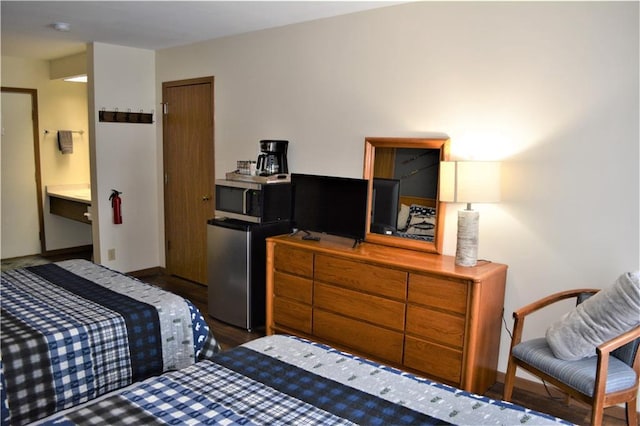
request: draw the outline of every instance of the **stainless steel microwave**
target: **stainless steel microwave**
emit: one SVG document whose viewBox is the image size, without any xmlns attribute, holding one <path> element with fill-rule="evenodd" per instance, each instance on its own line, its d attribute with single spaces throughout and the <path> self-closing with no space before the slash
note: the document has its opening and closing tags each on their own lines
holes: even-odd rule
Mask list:
<svg viewBox="0 0 640 426">
<path fill-rule="evenodd" d="M 217 217 L 225 217 L 255 223 L 266 223 L 290 220 L 291 212 L 291 183 L 260 183 L 244 181 L 226 180 L 216 180 L 215 191 L 215 213 Z"/>
</svg>

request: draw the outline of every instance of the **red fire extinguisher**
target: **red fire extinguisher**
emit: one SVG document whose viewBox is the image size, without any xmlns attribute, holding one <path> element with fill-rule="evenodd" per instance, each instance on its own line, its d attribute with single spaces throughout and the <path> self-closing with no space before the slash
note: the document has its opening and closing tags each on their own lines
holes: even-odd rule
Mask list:
<svg viewBox="0 0 640 426">
<path fill-rule="evenodd" d="M 113 224 L 122 224 L 121 203 L 120 192 L 112 188 L 112 192 L 109 198 L 111 201 L 113 212 Z"/>
</svg>

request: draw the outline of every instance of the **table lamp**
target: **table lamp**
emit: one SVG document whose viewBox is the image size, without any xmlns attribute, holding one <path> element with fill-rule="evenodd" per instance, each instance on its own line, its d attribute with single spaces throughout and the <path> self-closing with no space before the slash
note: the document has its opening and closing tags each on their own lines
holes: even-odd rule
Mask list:
<svg viewBox="0 0 640 426">
<path fill-rule="evenodd" d="M 458 211 L 458 220 L 456 254 L 455 261 L 456 265 L 469 267 L 477 265 L 479 213 L 471 208 L 471 203 L 487 203 L 500 201 L 500 162 L 477 161 L 440 162 L 440 201 L 447 202 L 467 203 L 467 209 Z"/>
</svg>

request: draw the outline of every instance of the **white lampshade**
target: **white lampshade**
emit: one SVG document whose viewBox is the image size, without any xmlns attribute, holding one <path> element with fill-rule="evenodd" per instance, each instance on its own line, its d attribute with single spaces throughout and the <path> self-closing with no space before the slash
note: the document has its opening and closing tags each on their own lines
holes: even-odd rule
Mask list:
<svg viewBox="0 0 640 426">
<path fill-rule="evenodd" d="M 490 203 L 500 201 L 501 192 L 500 189 L 500 162 L 480 161 L 460 161 L 456 162 L 440 162 L 440 174 L 439 185 L 440 191 L 439 200 L 445 202 L 474 203 Z"/>
<path fill-rule="evenodd" d="M 471 267 L 477 264 L 479 213 L 471 209 L 471 203 L 487 203 L 500 201 L 500 162 L 468 161 L 458 162 L 440 162 L 439 192 L 439 201 L 450 202 L 467 203 L 467 209 L 458 211 L 458 228 L 455 263 L 460 266 Z"/>
</svg>

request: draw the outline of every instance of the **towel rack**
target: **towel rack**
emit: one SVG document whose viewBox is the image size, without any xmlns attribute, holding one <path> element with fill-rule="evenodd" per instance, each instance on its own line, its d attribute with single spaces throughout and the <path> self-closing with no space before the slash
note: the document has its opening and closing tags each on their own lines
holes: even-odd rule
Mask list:
<svg viewBox="0 0 640 426">
<path fill-rule="evenodd" d="M 84 132 L 84 130 L 71 130 L 72 133 L 78 133 L 82 135 Z M 44 132 L 46 134 L 52 133 L 50 131 L 45 129 Z"/>
</svg>

